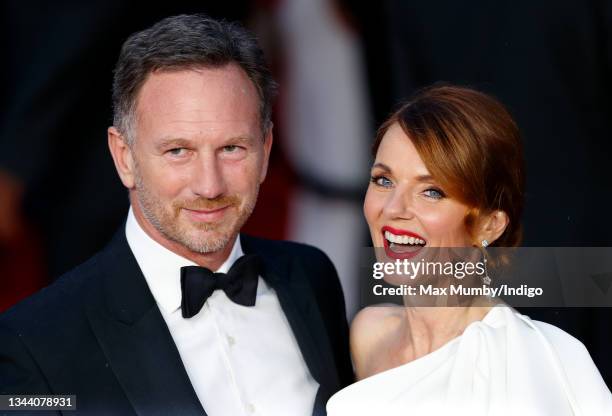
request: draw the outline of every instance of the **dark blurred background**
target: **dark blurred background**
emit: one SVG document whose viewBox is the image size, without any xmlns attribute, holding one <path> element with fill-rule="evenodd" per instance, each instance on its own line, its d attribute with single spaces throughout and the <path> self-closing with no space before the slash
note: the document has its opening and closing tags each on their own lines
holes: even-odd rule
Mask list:
<svg viewBox="0 0 612 416">
<path fill-rule="evenodd" d="M 44 286 L 103 247 L 125 218 L 128 205 L 127 194 L 117 177 L 106 144 L 106 129 L 111 123 L 111 73 L 123 41 L 131 33 L 173 14 L 203 12 L 215 17 L 241 21 L 257 33 L 282 90 L 275 108 L 275 145 L 270 172 L 247 230 L 261 236 L 292 239 L 318 245 L 330 254 L 339 271 L 346 292 L 349 318 L 359 309 L 354 253 L 370 241 L 360 210 L 369 172 L 369 148 L 376 128 L 396 106 L 418 88 L 442 81 L 471 86 L 494 95 L 510 108 L 523 133 L 527 165 L 527 185 L 524 244 L 530 246 L 612 246 L 612 175 L 609 168 L 612 161 L 612 2 L 608 0 L 463 0 L 389 0 L 376 2 L 331 0 L 189 1 L 157 2 L 93 1 L 3 1 L 1 6 L 3 57 L 0 73 L 3 91 L 0 98 L 0 312 Z M 585 343 L 608 384 L 612 385 L 610 308 L 541 308 L 524 311 L 532 317 L 558 325 Z"/>
</svg>

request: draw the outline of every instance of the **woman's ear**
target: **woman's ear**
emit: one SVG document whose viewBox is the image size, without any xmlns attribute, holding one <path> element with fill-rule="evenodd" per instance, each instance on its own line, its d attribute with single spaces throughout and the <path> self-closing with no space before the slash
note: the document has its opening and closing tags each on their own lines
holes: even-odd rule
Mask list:
<svg viewBox="0 0 612 416">
<path fill-rule="evenodd" d="M 483 240 L 487 240 L 488 244 L 491 244 L 501 236 L 509 224 L 509 217 L 504 211 L 496 210 L 484 216 L 481 220 L 479 225 L 478 240 L 477 245 L 480 246 Z"/>
</svg>

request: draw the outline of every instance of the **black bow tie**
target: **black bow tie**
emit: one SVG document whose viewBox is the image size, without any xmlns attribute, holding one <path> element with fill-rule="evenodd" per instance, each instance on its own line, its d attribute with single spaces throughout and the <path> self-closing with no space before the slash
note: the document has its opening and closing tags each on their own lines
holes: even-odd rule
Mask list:
<svg viewBox="0 0 612 416">
<path fill-rule="evenodd" d="M 181 267 L 181 284 L 182 300 L 181 305 L 183 318 L 191 318 L 199 312 L 210 295 L 217 289 L 223 290 L 232 301 L 243 306 L 255 306 L 257 286 L 261 263 L 258 255 L 251 254 L 240 257 L 233 265 L 227 273 L 215 273 L 206 268 L 198 266 L 189 266 Z"/>
</svg>

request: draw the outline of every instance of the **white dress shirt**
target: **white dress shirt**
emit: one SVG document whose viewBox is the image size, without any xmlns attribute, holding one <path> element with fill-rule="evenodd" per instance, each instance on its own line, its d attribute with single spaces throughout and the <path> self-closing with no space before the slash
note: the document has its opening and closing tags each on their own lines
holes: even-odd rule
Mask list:
<svg viewBox="0 0 612 416">
<path fill-rule="evenodd" d="M 127 240 L 172 336 L 192 385 L 208 416 L 250 415 L 283 416 L 311 415 L 318 386 L 310 374 L 293 333 L 281 307 L 275 291 L 259 276 L 256 303 L 254 307 L 245 307 L 234 303 L 220 290 L 215 291 L 208 299 L 199 313 L 190 319 L 183 318 L 181 312 L 180 267 L 196 264 L 165 248 L 150 237 L 140 226 L 130 208 L 126 225 Z M 243 253 L 238 236 L 229 256 L 216 272 L 227 272 L 231 266 Z"/>
</svg>

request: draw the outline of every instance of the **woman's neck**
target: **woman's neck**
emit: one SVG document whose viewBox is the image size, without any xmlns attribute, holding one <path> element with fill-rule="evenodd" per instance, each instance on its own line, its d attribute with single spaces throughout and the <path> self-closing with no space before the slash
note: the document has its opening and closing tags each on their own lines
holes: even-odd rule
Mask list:
<svg viewBox="0 0 612 416">
<path fill-rule="evenodd" d="M 411 361 L 435 351 L 453 339 L 461 335 L 467 326 L 474 322 L 482 320 L 491 308 L 490 306 L 446 307 L 421 307 L 405 306 L 403 317 L 404 322 L 402 338 L 403 342 L 403 353 L 407 361 Z"/>
</svg>

